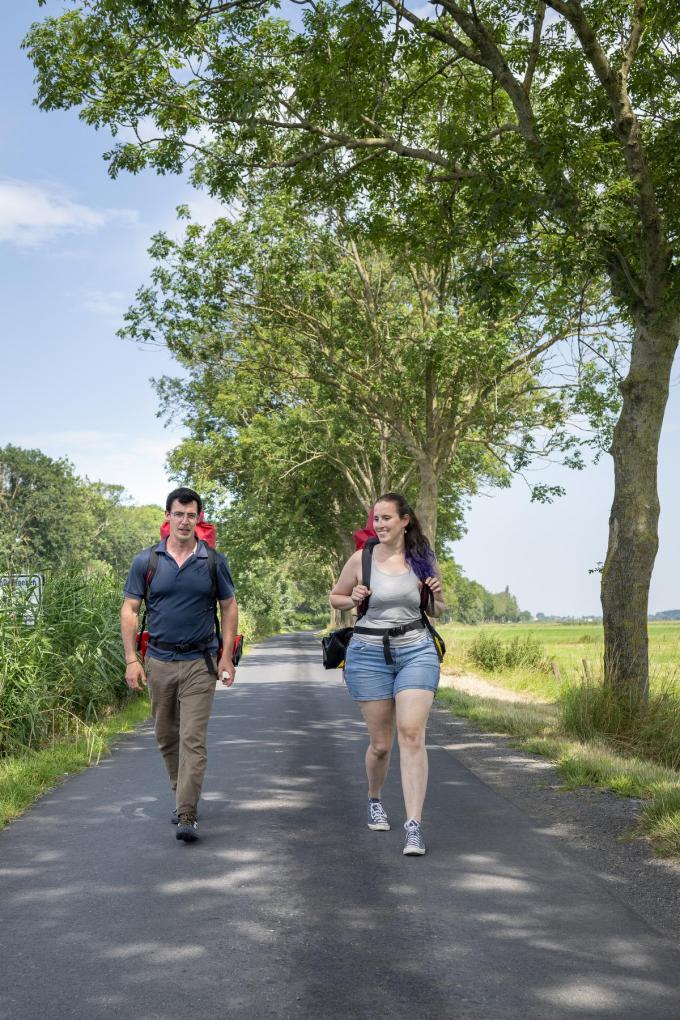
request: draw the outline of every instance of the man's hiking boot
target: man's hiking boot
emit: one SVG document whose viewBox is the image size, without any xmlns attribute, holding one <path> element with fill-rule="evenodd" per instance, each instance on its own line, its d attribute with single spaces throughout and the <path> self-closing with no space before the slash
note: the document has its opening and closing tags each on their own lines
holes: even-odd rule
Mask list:
<svg viewBox="0 0 680 1020">
<path fill-rule="evenodd" d="M 414 819 L 409 819 L 404 826 L 406 833 L 405 845 L 403 851 L 403 855 L 422 855 L 426 853 L 426 848 L 420 823 Z"/>
<path fill-rule="evenodd" d="M 179 821 L 179 815 L 176 809 L 174 809 L 171 815 L 171 824 L 178 825 Z M 196 814 L 196 819 L 198 822 L 198 814 Z"/>
<path fill-rule="evenodd" d="M 176 836 L 177 840 L 182 840 L 186 842 L 191 842 L 198 839 L 198 826 L 197 817 L 195 812 L 187 812 L 179 815 Z"/>
<path fill-rule="evenodd" d="M 368 829 L 376 831 L 390 831 L 390 826 L 388 817 L 382 804 L 379 800 L 369 799 L 368 806 Z"/>
</svg>

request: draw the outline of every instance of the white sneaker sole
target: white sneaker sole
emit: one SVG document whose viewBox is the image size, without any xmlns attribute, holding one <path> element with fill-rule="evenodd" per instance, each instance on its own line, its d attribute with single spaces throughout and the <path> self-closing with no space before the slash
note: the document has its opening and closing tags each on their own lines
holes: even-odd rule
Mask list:
<svg viewBox="0 0 680 1020">
<path fill-rule="evenodd" d="M 403 855 L 409 855 L 418 856 L 426 854 L 426 848 L 405 848 L 403 851 Z"/>
<path fill-rule="evenodd" d="M 390 831 L 390 824 L 386 822 L 379 822 L 381 823 L 368 824 L 368 828 L 373 831 Z"/>
</svg>

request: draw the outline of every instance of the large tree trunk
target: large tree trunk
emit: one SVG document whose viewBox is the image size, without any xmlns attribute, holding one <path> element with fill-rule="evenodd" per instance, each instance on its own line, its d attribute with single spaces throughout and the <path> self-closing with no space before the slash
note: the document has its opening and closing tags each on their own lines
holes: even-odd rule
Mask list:
<svg viewBox="0 0 680 1020">
<path fill-rule="evenodd" d="M 352 535 L 347 534 L 343 531 L 337 531 L 336 536 L 335 557 L 335 567 L 330 571 L 331 579 L 331 588 L 335 585 L 344 564 L 354 552 L 354 543 Z M 339 610 L 329 606 L 329 626 L 331 630 L 353 625 L 355 614 L 354 609 L 344 610 Z"/>
<path fill-rule="evenodd" d="M 331 607 L 330 614 L 330 630 L 338 629 L 354 625 L 356 617 L 356 611 L 351 609 L 345 610 L 339 610 Z"/>
<path fill-rule="evenodd" d="M 418 467 L 420 478 L 420 489 L 415 509 L 419 521 L 423 531 L 434 548 L 436 538 L 439 488 L 439 480 L 435 466 L 428 457 L 424 456 L 419 459 Z"/>
<path fill-rule="evenodd" d="M 647 620 L 649 587 L 658 545 L 659 501 L 657 487 L 658 446 L 668 394 L 671 369 L 677 344 L 677 323 L 671 328 L 646 321 L 638 324 L 632 350 L 630 372 L 621 385 L 623 404 L 610 449 L 615 469 L 615 490 L 609 525 L 609 539 L 601 586 L 605 647 L 605 683 L 631 700 L 631 707 L 647 699 L 649 680 Z"/>
</svg>

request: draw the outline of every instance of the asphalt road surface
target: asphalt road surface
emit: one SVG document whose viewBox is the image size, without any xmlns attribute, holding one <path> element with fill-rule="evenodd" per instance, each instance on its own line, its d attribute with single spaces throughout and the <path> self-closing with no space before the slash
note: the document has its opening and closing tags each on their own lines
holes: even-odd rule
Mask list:
<svg viewBox="0 0 680 1020">
<path fill-rule="evenodd" d="M 176 1018 L 455 1018 L 459 1020 L 578 1020 L 676 1020 L 680 1015 L 680 952 L 627 907 L 601 878 L 586 871 L 520 810 L 466 769 L 448 749 L 430 744 L 430 784 L 423 827 L 430 852 L 422 858 L 403 857 L 403 814 L 396 752 L 383 800 L 394 824 L 391 833 L 372 833 L 365 827 L 364 729 L 336 671 L 327 674 L 320 665 L 319 645 L 311 635 L 293 635 L 265 641 L 244 660 L 234 689 L 218 689 L 209 732 L 209 764 L 201 806 L 200 843 L 178 843 L 169 819 L 173 803 L 149 725 L 121 741 L 109 760 L 68 780 L 0 835 L 0 1019 L 11 1020 L 54 1018 L 169 1020 Z"/>
</svg>

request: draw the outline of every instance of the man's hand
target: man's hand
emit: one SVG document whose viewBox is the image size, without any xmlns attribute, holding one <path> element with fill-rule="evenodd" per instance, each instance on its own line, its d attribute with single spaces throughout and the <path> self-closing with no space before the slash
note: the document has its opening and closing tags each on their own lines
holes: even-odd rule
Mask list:
<svg viewBox="0 0 680 1020">
<path fill-rule="evenodd" d="M 227 687 L 231 687 L 234 683 L 236 670 L 231 660 L 230 654 L 223 654 L 218 663 L 218 679 Z"/>
<path fill-rule="evenodd" d="M 145 672 L 140 662 L 137 660 L 126 663 L 125 679 L 128 686 L 133 692 L 138 692 L 147 684 Z"/>
</svg>

